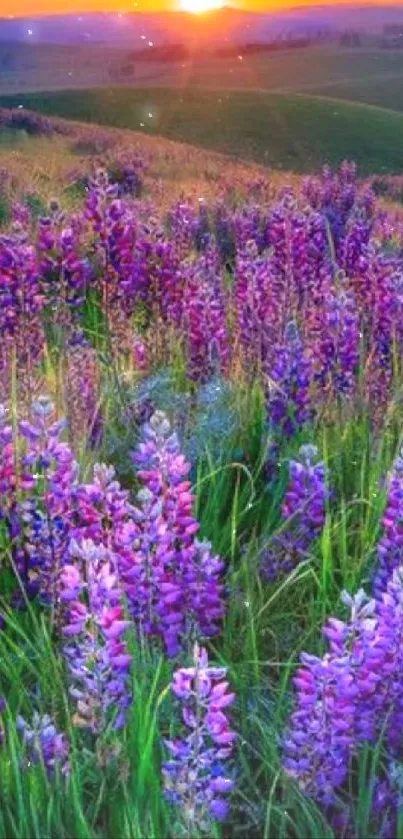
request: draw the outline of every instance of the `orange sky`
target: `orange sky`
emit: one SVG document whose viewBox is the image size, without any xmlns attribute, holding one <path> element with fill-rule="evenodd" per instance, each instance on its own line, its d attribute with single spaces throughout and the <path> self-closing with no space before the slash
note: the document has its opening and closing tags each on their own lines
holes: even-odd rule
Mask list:
<svg viewBox="0 0 403 839">
<path fill-rule="evenodd" d="M 151 11 L 170 10 L 180 7 L 180 0 L 137 0 L 137 4 L 131 0 L 0 0 L 0 17 L 4 15 L 27 16 L 37 14 L 50 14 L 60 12 L 96 11 L 103 10 L 107 11 L 114 10 L 119 11 L 135 10 L 147 12 Z M 228 4 L 240 6 L 255 11 L 260 11 L 287 6 L 304 5 L 314 5 L 317 0 L 265 0 L 228 0 Z M 360 0 L 337 0 L 345 3 L 360 2 Z M 380 5 L 384 0 L 372 0 L 373 4 Z M 319 0 L 320 3 L 333 2 L 336 0 Z M 394 0 L 385 0 L 388 6 L 392 4 Z M 400 4 L 403 0 L 396 0 L 396 5 Z M 368 0 L 361 0 L 361 2 L 368 2 Z"/>
</svg>

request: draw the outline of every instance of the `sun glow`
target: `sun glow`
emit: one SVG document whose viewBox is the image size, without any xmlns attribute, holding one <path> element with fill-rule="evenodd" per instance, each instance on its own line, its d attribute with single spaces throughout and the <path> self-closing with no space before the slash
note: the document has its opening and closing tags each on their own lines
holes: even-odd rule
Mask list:
<svg viewBox="0 0 403 839">
<path fill-rule="evenodd" d="M 194 14 L 201 14 L 218 9 L 223 7 L 224 3 L 220 0 L 181 0 L 181 9 L 186 12 Z"/>
</svg>

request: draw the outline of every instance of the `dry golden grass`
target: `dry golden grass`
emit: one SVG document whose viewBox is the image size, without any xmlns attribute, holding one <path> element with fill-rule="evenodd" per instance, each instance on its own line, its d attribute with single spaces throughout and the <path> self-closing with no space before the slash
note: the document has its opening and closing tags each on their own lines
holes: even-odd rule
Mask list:
<svg viewBox="0 0 403 839">
<path fill-rule="evenodd" d="M 23 194 L 35 194 L 46 202 L 56 196 L 61 199 L 65 209 L 73 209 L 82 202 L 82 196 L 72 188 L 80 177 L 95 171 L 98 166 L 111 164 L 120 158 L 141 157 L 147 166 L 144 177 L 145 194 L 155 201 L 162 213 L 176 200 L 183 198 L 196 201 L 202 199 L 206 200 L 219 197 L 229 190 L 239 196 L 246 196 L 257 182 L 262 182 L 260 194 L 264 196 L 283 183 L 298 183 L 299 176 L 289 173 L 277 172 L 258 165 L 234 161 L 219 154 L 161 138 L 145 136 L 136 132 L 105 128 L 98 129 L 75 123 L 70 123 L 70 136 L 30 137 L 22 133 L 5 136 L 0 146 L 0 169 L 6 170 L 9 179 L 11 198 L 19 198 Z M 89 153 L 77 152 L 77 143 L 88 148 Z M 99 152 L 96 147 L 98 142 L 106 148 Z"/>
</svg>

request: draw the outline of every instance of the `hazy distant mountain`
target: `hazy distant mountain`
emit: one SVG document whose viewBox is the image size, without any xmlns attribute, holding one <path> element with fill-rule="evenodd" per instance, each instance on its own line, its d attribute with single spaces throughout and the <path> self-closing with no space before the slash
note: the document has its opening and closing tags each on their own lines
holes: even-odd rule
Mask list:
<svg viewBox="0 0 403 839">
<path fill-rule="evenodd" d="M 351 28 L 372 32 L 378 31 L 386 24 L 403 23 L 403 6 L 392 6 L 338 5 L 334 4 L 292 8 L 270 13 L 251 13 L 227 7 L 212 13 L 205 19 L 179 12 L 156 14 L 128 13 L 124 15 L 105 13 L 7 19 L 0 17 L 0 41 L 15 42 L 71 44 L 100 43 L 142 49 L 165 43 L 202 41 L 209 43 L 267 42 L 281 35 L 298 36 L 326 31 L 335 32 Z"/>
</svg>

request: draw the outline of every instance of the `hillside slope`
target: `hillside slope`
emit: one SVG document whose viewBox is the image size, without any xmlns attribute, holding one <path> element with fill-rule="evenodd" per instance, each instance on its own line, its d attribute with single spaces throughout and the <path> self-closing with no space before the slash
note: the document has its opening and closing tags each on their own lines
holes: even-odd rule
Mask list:
<svg viewBox="0 0 403 839">
<path fill-rule="evenodd" d="M 43 113 L 86 122 L 131 129 L 182 141 L 274 167 L 301 172 L 313 170 L 326 161 L 334 165 L 353 155 L 363 174 L 402 171 L 403 115 L 386 109 L 304 95 L 286 96 L 253 92 L 190 91 L 182 92 L 164 89 L 108 89 L 19 95 L 14 97 L 0 97 L 0 105 L 7 107 L 23 106 Z"/>
</svg>

